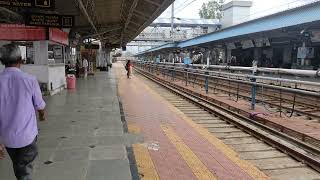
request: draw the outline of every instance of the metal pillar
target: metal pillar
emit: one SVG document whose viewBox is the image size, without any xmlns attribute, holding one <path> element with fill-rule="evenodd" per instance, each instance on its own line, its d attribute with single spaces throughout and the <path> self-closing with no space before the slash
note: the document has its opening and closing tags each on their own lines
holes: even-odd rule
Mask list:
<svg viewBox="0 0 320 180">
<path fill-rule="evenodd" d="M 252 94 L 251 101 L 251 109 L 254 110 L 255 110 L 256 98 L 256 90 L 257 86 L 256 83 L 256 79 L 257 78 L 253 77 L 251 79 L 252 83 L 253 81 L 251 93 Z M 253 65 L 253 69 L 252 73 L 254 77 L 257 73 L 258 66 L 257 68 L 258 62 L 254 60 L 252 64 Z"/>
<path fill-rule="evenodd" d="M 209 77 L 207 76 L 205 76 L 205 86 L 206 94 L 210 93 L 209 92 Z M 206 75 L 209 75 L 209 72 L 205 72 Z"/>
<path fill-rule="evenodd" d="M 252 91 L 251 95 L 252 93 L 251 102 L 251 109 L 254 110 L 255 110 L 256 98 L 256 84 L 254 84 L 252 86 L 251 93 Z M 256 78 L 251 78 L 251 81 L 254 83 L 256 82 Z"/>
<path fill-rule="evenodd" d="M 174 42 L 173 33 L 174 35 L 174 1 L 172 4 L 171 20 L 171 37 Z"/>
<path fill-rule="evenodd" d="M 172 68 L 172 72 L 171 73 L 172 77 L 172 81 L 174 81 L 174 77 L 175 79 L 174 74 L 175 70 L 176 69 Z"/>
</svg>

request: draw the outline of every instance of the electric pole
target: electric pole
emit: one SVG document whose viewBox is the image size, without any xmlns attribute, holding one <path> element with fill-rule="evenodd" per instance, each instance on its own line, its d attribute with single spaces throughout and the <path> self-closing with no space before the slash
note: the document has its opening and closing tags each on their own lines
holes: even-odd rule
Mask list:
<svg viewBox="0 0 320 180">
<path fill-rule="evenodd" d="M 171 37 L 173 40 L 174 42 L 174 1 L 172 4 L 171 20 Z"/>
</svg>

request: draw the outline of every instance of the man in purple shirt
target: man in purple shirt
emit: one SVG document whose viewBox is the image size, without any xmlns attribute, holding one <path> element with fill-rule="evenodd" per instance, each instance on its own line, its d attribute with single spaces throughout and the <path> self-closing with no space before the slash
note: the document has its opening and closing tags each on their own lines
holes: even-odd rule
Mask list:
<svg viewBox="0 0 320 180">
<path fill-rule="evenodd" d="M 4 146 L 7 151 L 12 161 L 15 175 L 18 180 L 31 180 L 32 168 L 32 163 L 36 158 L 38 153 L 36 143 L 38 132 L 36 115 L 36 111 L 38 111 L 40 120 L 45 120 L 44 113 L 45 103 L 43 100 L 40 88 L 38 82 L 35 77 L 22 72 L 20 69 L 21 59 L 21 55 L 20 48 L 13 44 L 9 44 L 0 48 L 0 59 L 2 64 L 5 65 L 5 70 L 0 75 L 0 160 L 4 154 L 3 152 Z"/>
</svg>

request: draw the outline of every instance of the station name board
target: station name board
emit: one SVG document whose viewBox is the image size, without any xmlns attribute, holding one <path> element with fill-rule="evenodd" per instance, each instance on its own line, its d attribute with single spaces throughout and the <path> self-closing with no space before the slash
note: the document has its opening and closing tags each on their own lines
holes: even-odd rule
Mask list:
<svg viewBox="0 0 320 180">
<path fill-rule="evenodd" d="M 0 6 L 18 7 L 25 8 L 36 8 L 53 9 L 54 7 L 55 1 L 53 0 L 0 0 Z"/>
<path fill-rule="evenodd" d="M 72 28 L 74 25 L 74 16 L 64 15 L 47 14 L 33 13 L 31 14 L 27 14 L 26 17 L 26 25 L 33 26 L 42 26 L 53 27 L 68 28 Z"/>
<path fill-rule="evenodd" d="M 101 47 L 97 44 L 89 44 L 91 45 L 86 44 L 85 47 L 85 49 L 98 49 Z"/>
</svg>

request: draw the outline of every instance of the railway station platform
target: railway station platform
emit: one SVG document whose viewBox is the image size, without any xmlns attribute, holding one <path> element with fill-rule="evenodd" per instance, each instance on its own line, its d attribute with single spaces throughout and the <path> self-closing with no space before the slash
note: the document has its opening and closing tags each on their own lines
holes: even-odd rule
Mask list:
<svg viewBox="0 0 320 180">
<path fill-rule="evenodd" d="M 140 142 L 142 138 L 136 135 L 130 135 L 126 133 L 122 123 L 117 92 L 116 76 L 114 72 L 109 72 L 109 74 L 102 73 L 98 73 L 93 77 L 89 76 L 87 80 L 81 79 L 77 80 L 77 90 L 73 92 L 66 90 L 54 96 L 46 98 L 48 118 L 46 122 L 39 122 L 39 134 L 38 139 L 39 155 L 34 164 L 34 180 L 104 180 L 108 179 L 113 180 L 127 180 L 132 179 L 129 160 L 126 147 L 134 143 Z M 12 167 L 8 155 L 6 155 L 6 160 L 0 160 L 0 180 L 15 180 Z"/>
</svg>

